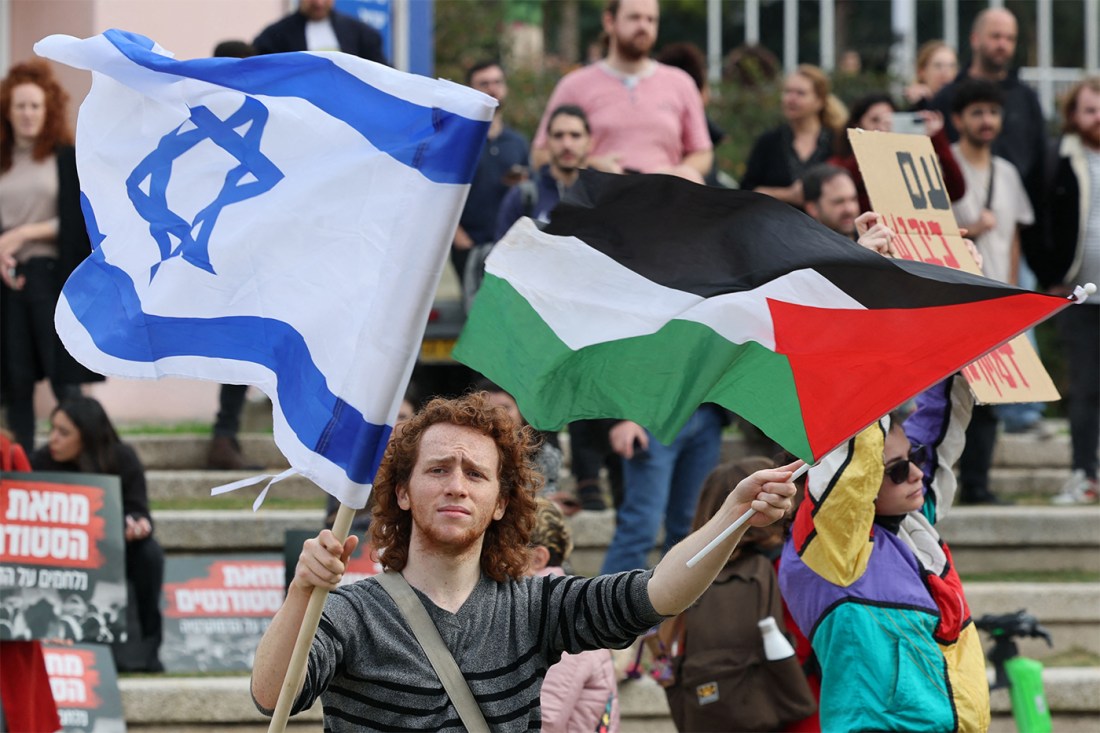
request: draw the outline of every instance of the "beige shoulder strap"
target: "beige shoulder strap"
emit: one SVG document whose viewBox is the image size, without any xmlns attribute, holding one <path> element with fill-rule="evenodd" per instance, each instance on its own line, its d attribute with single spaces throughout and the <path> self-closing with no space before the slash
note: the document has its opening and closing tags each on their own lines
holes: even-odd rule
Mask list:
<svg viewBox="0 0 1100 733">
<path fill-rule="evenodd" d="M 458 666 L 420 600 L 402 575 L 398 572 L 387 570 L 375 577 L 381 586 L 392 598 L 408 623 L 455 707 L 466 729 L 474 733 L 489 733 L 489 728 L 483 714 Z"/>
</svg>

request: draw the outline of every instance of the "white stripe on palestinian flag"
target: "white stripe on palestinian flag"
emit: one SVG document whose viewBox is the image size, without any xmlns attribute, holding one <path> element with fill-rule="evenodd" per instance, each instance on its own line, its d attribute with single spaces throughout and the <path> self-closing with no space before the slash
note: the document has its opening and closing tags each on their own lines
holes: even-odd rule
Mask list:
<svg viewBox="0 0 1100 733">
<path fill-rule="evenodd" d="M 531 219 L 524 217 L 511 228 L 486 261 L 486 273 L 507 281 L 531 306 L 562 341 L 574 350 L 605 342 L 653 334 L 673 319 L 704 324 L 732 343 L 741 344 L 754 341 L 774 351 L 775 341 L 768 300 L 832 309 L 865 310 L 864 306 L 812 269 L 795 270 L 755 289 L 706 298 L 652 282 L 574 237 L 553 236 L 538 229 Z"/>
</svg>

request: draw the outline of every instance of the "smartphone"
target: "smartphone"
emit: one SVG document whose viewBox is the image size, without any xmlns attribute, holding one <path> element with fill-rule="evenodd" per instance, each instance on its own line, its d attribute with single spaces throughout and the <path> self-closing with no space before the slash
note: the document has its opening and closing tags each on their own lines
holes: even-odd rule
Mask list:
<svg viewBox="0 0 1100 733">
<path fill-rule="evenodd" d="M 925 126 L 924 121 L 919 112 L 895 112 L 893 116 L 892 129 L 893 133 L 925 135 Z"/>
</svg>

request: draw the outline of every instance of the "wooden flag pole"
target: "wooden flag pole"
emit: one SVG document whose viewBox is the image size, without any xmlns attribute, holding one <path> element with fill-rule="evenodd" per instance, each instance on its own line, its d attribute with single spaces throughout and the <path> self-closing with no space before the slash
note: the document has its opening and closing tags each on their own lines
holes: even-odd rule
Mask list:
<svg viewBox="0 0 1100 733">
<path fill-rule="evenodd" d="M 291 708 L 304 678 L 310 649 L 317 629 L 328 591 L 314 587 L 295 644 L 288 668 L 267 733 L 284 733 Z M 349 506 L 341 503 L 337 513 L 332 531 L 338 541 L 343 544 L 349 533 L 356 510 Z"/>
<path fill-rule="evenodd" d="M 698 562 L 712 551 L 735 531 L 746 523 L 752 516 L 756 514 L 756 511 L 750 507 L 749 509 L 690 559 L 686 563 L 688 568 L 694 567 Z M 810 464 L 804 464 L 793 473 L 789 481 L 795 481 L 810 469 Z"/>
</svg>

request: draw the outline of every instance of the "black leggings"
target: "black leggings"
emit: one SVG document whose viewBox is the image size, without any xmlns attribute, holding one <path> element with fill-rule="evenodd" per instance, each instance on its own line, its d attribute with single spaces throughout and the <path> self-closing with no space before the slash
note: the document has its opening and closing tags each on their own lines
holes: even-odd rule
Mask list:
<svg viewBox="0 0 1100 733">
<path fill-rule="evenodd" d="M 0 331 L 4 342 L 3 346 L 7 412 L 8 424 L 17 441 L 29 455 L 33 451 L 35 426 L 34 391 L 36 382 L 43 378 L 48 378 L 58 401 L 79 394 L 79 385 L 60 381 L 57 377 L 59 355 L 64 349 L 54 327 L 54 314 L 59 296 L 59 291 L 55 271 L 58 262 L 52 258 L 38 257 L 25 262 L 20 269 L 26 279 L 24 287 L 17 292 L 6 288 Z"/>
</svg>

